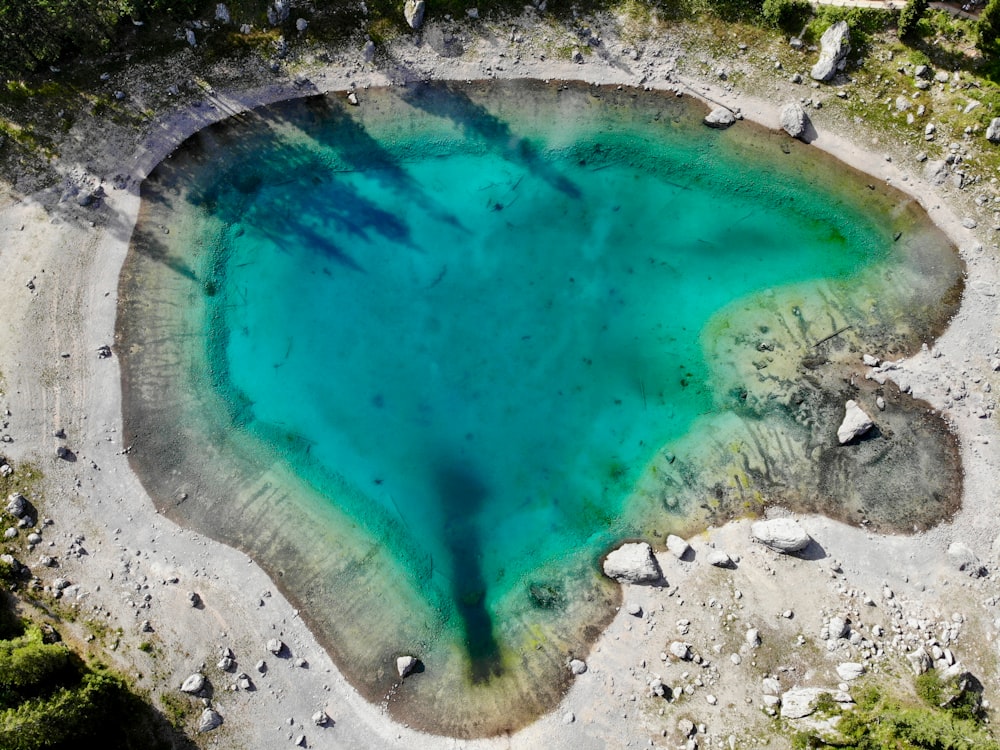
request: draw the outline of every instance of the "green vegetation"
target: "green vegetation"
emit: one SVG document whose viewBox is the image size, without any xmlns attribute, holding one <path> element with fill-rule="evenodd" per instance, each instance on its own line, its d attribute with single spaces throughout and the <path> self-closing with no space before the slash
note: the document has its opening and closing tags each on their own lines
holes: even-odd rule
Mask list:
<svg viewBox="0 0 1000 750">
<path fill-rule="evenodd" d="M 1000 0 L 989 0 L 985 8 L 981 13 L 977 27 L 978 36 L 977 43 L 978 48 L 986 54 L 995 55 L 998 51 L 998 41 L 1000 41 Z"/>
<path fill-rule="evenodd" d="M 920 22 L 923 18 L 929 7 L 928 0 L 909 0 L 899 15 L 898 28 L 898 34 L 901 39 L 908 40 L 918 39 Z"/>
<path fill-rule="evenodd" d="M 841 713 L 837 729 L 839 737 L 822 739 L 807 732 L 800 732 L 793 737 L 793 746 L 798 750 L 882 750 L 889 747 L 895 750 L 1000 750 L 1000 745 L 986 729 L 980 705 L 981 687 L 974 679 L 958 677 L 943 682 L 934 670 L 916 679 L 914 688 L 920 701 L 888 693 L 884 688 L 871 685 L 855 691 L 856 708 Z M 832 700 L 824 705 L 827 714 L 837 714 L 836 704 Z"/>
<path fill-rule="evenodd" d="M 762 8 L 762 17 L 765 23 L 775 28 L 781 29 L 789 33 L 798 33 L 804 26 L 812 14 L 812 7 L 807 0 L 764 0 Z"/>
</svg>

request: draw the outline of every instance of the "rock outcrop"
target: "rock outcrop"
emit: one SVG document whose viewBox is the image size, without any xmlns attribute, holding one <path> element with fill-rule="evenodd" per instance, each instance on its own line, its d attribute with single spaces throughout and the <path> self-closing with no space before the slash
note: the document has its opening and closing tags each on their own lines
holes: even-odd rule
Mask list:
<svg viewBox="0 0 1000 750">
<path fill-rule="evenodd" d="M 604 561 L 603 568 L 605 575 L 621 583 L 650 583 L 658 581 L 662 578 L 662 573 L 649 544 L 641 541 L 641 543 L 626 543 L 608 554 Z"/>
<path fill-rule="evenodd" d="M 848 693 L 838 690 L 832 690 L 813 687 L 792 688 L 781 695 L 781 716 L 785 719 L 798 719 L 811 715 L 816 709 L 816 705 L 822 695 L 829 695 L 832 700 L 842 706 L 852 706 L 853 701 Z"/>
<path fill-rule="evenodd" d="M 844 21 L 839 21 L 827 29 L 821 37 L 821 49 L 819 59 L 812 69 L 810 74 L 813 79 L 819 81 L 829 81 L 835 74 L 846 66 L 846 58 L 850 51 L 850 36 L 848 24 Z"/>
</svg>

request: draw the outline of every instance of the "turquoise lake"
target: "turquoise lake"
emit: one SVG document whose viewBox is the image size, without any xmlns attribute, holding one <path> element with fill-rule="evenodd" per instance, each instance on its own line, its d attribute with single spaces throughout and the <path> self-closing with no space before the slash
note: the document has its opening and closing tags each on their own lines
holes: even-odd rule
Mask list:
<svg viewBox="0 0 1000 750">
<path fill-rule="evenodd" d="M 256 485 L 227 471 L 218 476 L 248 512 L 221 511 L 221 497 L 191 510 L 198 496 L 176 507 L 194 523 L 267 559 L 270 549 L 290 594 L 315 609 L 338 609 L 317 592 L 341 592 L 367 563 L 393 569 L 428 609 L 406 647 L 418 650 L 431 678 L 436 649 L 444 649 L 472 683 L 482 685 L 517 670 L 531 618 L 550 618 L 546 627 L 557 631 L 569 590 L 545 573 L 562 564 L 591 567 L 615 541 L 638 530 L 627 506 L 643 474 L 699 422 L 725 410 L 703 340 L 709 321 L 736 299 L 811 283 L 862 285 L 873 270 L 898 261 L 893 244 L 899 218 L 873 212 L 854 182 L 822 185 L 822 169 L 808 170 L 770 149 L 771 167 L 755 146 L 699 125 L 700 113 L 662 96 L 640 105 L 620 94 L 613 107 L 587 95 L 587 88 L 532 85 L 544 93 L 530 113 L 456 85 L 404 92 L 365 92 L 360 109 L 326 99 L 288 104 L 253 122 L 207 131 L 163 167 L 142 224 L 173 221 L 170 239 L 147 237 L 137 255 L 161 263 L 164 290 L 177 308 L 172 321 L 194 335 L 167 358 L 185 386 L 165 385 L 205 436 L 205 457 L 271 474 Z M 281 497 L 314 519 L 330 517 L 368 553 L 343 549 L 350 567 L 336 562 L 336 548 L 317 552 L 337 574 L 303 565 L 310 552 L 263 522 L 254 500 L 278 485 L 274 471 L 302 484 Z M 377 603 L 314 615 L 333 640 L 349 638 L 349 618 L 394 607 L 385 594 L 371 594 Z M 198 462 L 197 430 L 188 424 L 179 461 Z M 342 643 L 332 649 L 351 667 L 362 658 Z M 206 468 L 204 494 L 214 496 Z M 317 520 L 308 534 L 326 534 Z"/>
</svg>

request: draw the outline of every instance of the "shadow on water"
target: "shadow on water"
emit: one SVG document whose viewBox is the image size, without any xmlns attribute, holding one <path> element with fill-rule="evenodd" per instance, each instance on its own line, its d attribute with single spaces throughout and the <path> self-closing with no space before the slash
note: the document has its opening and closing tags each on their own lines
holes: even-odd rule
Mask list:
<svg viewBox="0 0 1000 750">
<path fill-rule="evenodd" d="M 401 97 L 410 105 L 431 115 L 451 120 L 456 123 L 467 137 L 475 137 L 488 143 L 510 161 L 520 165 L 570 198 L 579 199 L 583 194 L 577 186 L 538 153 L 534 144 L 528 139 L 513 132 L 509 123 L 499 118 L 485 107 L 473 101 L 466 92 L 464 84 L 446 81 L 420 84 L 407 87 Z"/>
<path fill-rule="evenodd" d="M 466 650 L 470 664 L 470 677 L 474 683 L 483 683 L 501 674 L 499 647 L 494 635 L 492 616 L 486 606 L 485 598 L 487 587 L 480 562 L 482 551 L 481 531 L 475 521 L 489 494 L 488 488 L 468 465 L 449 461 L 441 461 L 436 468 L 435 479 L 443 521 L 442 539 L 450 556 L 452 593 L 464 629 Z"/>
</svg>

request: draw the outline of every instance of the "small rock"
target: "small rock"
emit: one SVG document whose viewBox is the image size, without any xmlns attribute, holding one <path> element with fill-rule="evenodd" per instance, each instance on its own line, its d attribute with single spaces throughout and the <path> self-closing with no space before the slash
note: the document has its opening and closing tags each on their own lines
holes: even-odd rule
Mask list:
<svg viewBox="0 0 1000 750">
<path fill-rule="evenodd" d="M 285 645 L 280 639 L 271 639 L 267 641 L 266 647 L 268 651 L 277 656 L 285 650 Z"/>
<path fill-rule="evenodd" d="M 374 41 L 368 39 L 362 49 L 362 58 L 366 63 L 370 63 L 374 60 L 376 48 Z"/>
<path fill-rule="evenodd" d="M 761 638 L 759 630 L 756 628 L 749 628 L 745 634 L 745 643 L 752 648 L 758 648 L 761 644 Z"/>
<path fill-rule="evenodd" d="M 971 548 L 967 545 L 961 542 L 953 542 L 949 547 L 947 552 L 948 556 L 961 572 L 963 571 L 974 577 L 980 577 L 986 574 L 987 571 Z"/>
<path fill-rule="evenodd" d="M 13 493 L 8 496 L 8 501 L 6 507 L 6 512 L 11 515 L 17 518 L 22 518 L 28 511 L 28 504 L 26 498 L 19 493 Z"/>
<path fill-rule="evenodd" d="M 192 47 L 196 47 L 196 39 L 194 31 L 188 28 L 185 33 L 185 37 L 188 44 Z"/>
<path fill-rule="evenodd" d="M 849 632 L 849 626 L 847 622 L 843 617 L 835 616 L 830 618 L 828 625 L 828 631 L 830 638 L 835 640 L 838 639 L 846 638 Z"/>
<path fill-rule="evenodd" d="M 327 726 L 330 722 L 330 718 L 326 712 L 321 710 L 312 715 L 312 723 L 316 726 L 322 727 Z"/>
<path fill-rule="evenodd" d="M 302 18 L 298 18 L 296 21 L 296 30 L 300 33 L 304 32 L 308 27 L 309 23 L 306 19 Z"/>
<path fill-rule="evenodd" d="M 641 606 L 637 603 L 631 602 L 627 605 L 626 610 L 628 614 L 636 617 L 640 617 L 643 611 Z"/>
<path fill-rule="evenodd" d="M 583 661 L 579 659 L 572 659 L 569 664 L 570 671 L 575 675 L 581 675 L 587 671 L 587 664 Z"/>
<path fill-rule="evenodd" d="M 217 3 L 215 11 L 215 19 L 221 23 L 227 25 L 231 23 L 231 15 L 227 7 L 224 3 Z"/>
<path fill-rule="evenodd" d="M 674 641 L 669 645 L 668 649 L 671 655 L 680 660 L 685 661 L 690 661 L 692 657 L 690 646 L 686 643 L 678 641 Z"/>
<path fill-rule="evenodd" d="M 963 227 L 967 229 L 973 229 L 977 227 L 977 223 L 976 220 L 970 217 L 964 217 L 961 221 Z"/>
</svg>

